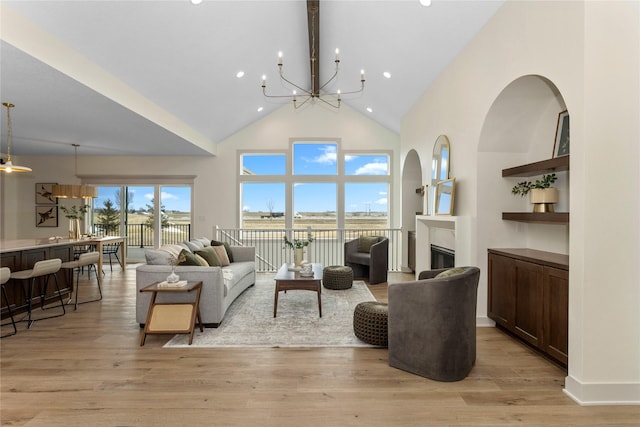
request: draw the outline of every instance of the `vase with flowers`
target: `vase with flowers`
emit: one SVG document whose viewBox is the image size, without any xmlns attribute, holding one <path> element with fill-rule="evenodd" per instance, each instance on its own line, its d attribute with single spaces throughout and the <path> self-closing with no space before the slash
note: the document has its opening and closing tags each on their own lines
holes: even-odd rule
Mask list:
<svg viewBox="0 0 640 427">
<path fill-rule="evenodd" d="M 70 220 L 69 227 L 69 238 L 74 239 L 80 239 L 81 235 L 80 228 L 80 221 L 89 210 L 89 205 L 84 205 L 67 207 L 61 204 L 60 208 L 64 213 L 66 218 Z"/>
<path fill-rule="evenodd" d="M 314 239 L 311 234 L 311 232 L 307 232 L 307 239 L 295 239 L 292 241 L 289 240 L 286 235 L 283 238 L 285 248 L 294 249 L 294 265 L 297 267 L 301 266 L 302 262 L 304 259 L 304 250 Z"/>
</svg>

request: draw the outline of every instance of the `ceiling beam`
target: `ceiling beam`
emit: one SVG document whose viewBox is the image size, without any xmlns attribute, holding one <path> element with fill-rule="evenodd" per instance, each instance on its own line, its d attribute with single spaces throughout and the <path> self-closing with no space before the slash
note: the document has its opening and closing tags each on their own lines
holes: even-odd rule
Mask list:
<svg viewBox="0 0 640 427">
<path fill-rule="evenodd" d="M 308 28 L 309 47 L 311 83 L 311 97 L 318 97 L 320 85 L 319 66 L 320 38 L 319 30 L 320 26 L 319 17 L 320 13 L 319 8 L 319 0 L 307 0 Z"/>
</svg>

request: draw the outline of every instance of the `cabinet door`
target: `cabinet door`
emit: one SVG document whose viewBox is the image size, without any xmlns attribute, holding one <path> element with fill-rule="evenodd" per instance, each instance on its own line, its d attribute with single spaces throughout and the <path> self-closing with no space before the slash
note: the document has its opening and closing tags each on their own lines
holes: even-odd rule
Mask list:
<svg viewBox="0 0 640 427">
<path fill-rule="evenodd" d="M 514 278 L 514 260 L 510 258 L 495 254 L 489 253 L 488 258 L 488 272 L 489 276 L 488 289 L 488 317 L 495 321 L 497 324 L 509 329 L 513 329 L 514 307 L 514 290 L 513 286 Z"/>
<path fill-rule="evenodd" d="M 543 267 L 537 264 L 516 260 L 514 261 L 515 269 L 515 293 L 514 297 L 515 303 L 514 332 L 532 345 L 539 347 L 541 343 L 542 331 L 542 297 Z"/>
<path fill-rule="evenodd" d="M 543 294 L 544 327 L 543 338 L 543 350 L 550 355 L 567 366 L 568 360 L 568 271 L 549 267 L 544 267 Z"/>
</svg>

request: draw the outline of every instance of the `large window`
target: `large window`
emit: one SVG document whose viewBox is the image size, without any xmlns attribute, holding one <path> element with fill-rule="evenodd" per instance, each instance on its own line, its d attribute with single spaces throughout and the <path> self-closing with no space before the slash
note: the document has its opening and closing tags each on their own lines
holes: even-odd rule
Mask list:
<svg viewBox="0 0 640 427">
<path fill-rule="evenodd" d="M 191 202 L 191 185 L 170 184 L 136 185 L 104 185 L 96 184 L 98 188 L 98 197 L 93 200 L 92 219 L 92 232 L 98 235 L 122 235 L 127 237 L 128 246 L 132 251 L 135 247 L 141 249 L 181 242 L 190 238 L 192 221 Z M 136 259 L 135 254 L 131 258 Z"/>
<path fill-rule="evenodd" d="M 390 152 L 372 150 L 367 152 L 341 151 L 340 141 L 326 141 L 300 140 L 291 142 L 290 150 L 285 151 L 239 152 L 239 189 L 241 209 L 240 227 L 258 229 L 305 228 L 389 228 L 389 206 L 391 182 L 390 169 Z"/>
</svg>

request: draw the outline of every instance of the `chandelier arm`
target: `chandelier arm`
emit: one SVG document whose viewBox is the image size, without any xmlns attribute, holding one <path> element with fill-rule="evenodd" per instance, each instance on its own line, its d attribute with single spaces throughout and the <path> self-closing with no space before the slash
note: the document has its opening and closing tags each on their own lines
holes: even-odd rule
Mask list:
<svg viewBox="0 0 640 427">
<path fill-rule="evenodd" d="M 340 62 L 336 60 L 336 66 L 334 74 L 318 89 L 318 93 L 325 87 L 334 80 L 338 73 L 338 62 Z"/>
<path fill-rule="evenodd" d="M 341 101 L 339 98 L 337 101 L 337 105 L 336 105 L 329 101 L 320 97 L 316 98 L 328 105 L 336 109 L 339 109 L 340 107 Z"/>
<path fill-rule="evenodd" d="M 305 98 L 303 102 L 299 104 L 295 101 L 294 102 L 294 107 L 296 110 L 300 108 L 306 104 L 312 98 L 309 94 L 309 96 L 305 96 Z"/>
<path fill-rule="evenodd" d="M 279 75 L 281 79 L 289 84 L 294 87 L 302 91 L 306 94 L 310 96 L 312 96 L 312 93 L 309 91 L 303 88 L 292 82 L 286 78 L 284 76 L 281 69 L 280 70 Z"/>
<path fill-rule="evenodd" d="M 361 88 L 358 90 L 345 92 L 341 92 L 340 95 L 346 95 L 355 94 L 363 92 L 364 88 L 364 81 L 361 81 Z M 336 96 L 338 95 L 336 92 L 335 94 L 331 94 Z"/>
</svg>

